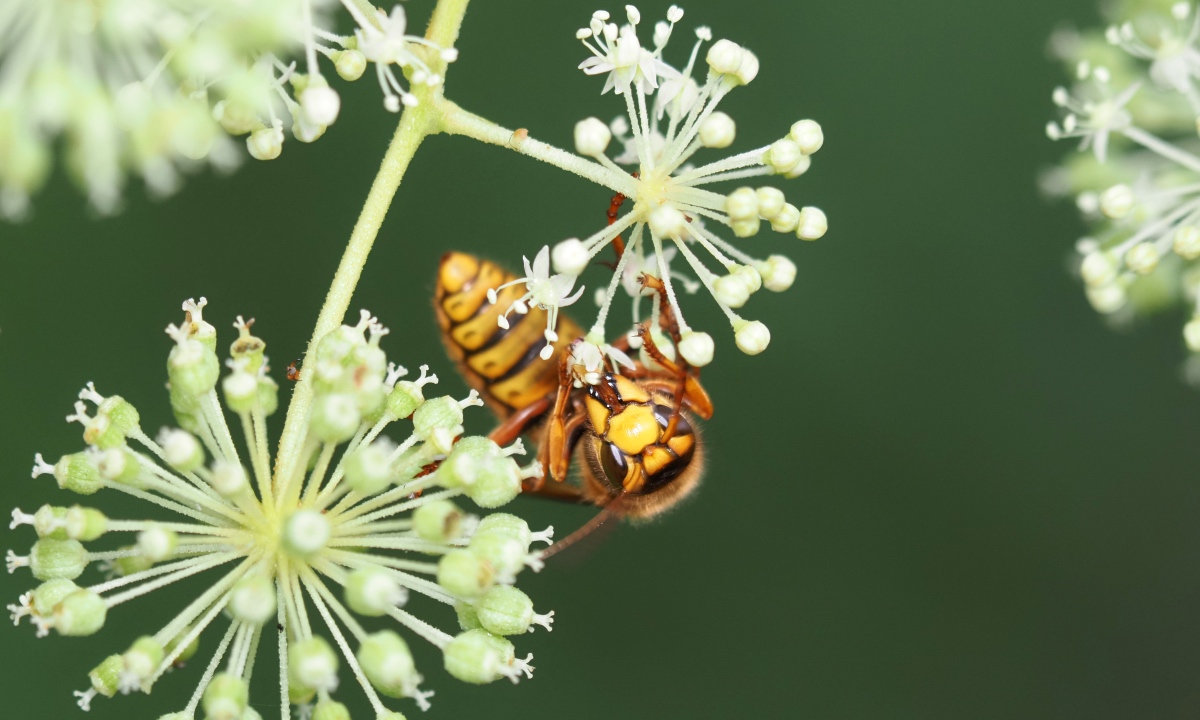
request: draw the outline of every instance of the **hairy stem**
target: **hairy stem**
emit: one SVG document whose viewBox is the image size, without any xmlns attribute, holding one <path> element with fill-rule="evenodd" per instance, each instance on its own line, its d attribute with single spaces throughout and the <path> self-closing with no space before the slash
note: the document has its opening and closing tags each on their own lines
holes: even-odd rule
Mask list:
<svg viewBox="0 0 1200 720">
<path fill-rule="evenodd" d="M 428 135 L 439 130 L 437 119 L 442 88 L 413 87 L 420 104 L 404 111 L 351 235 L 318 318 L 307 348 L 310 352 L 319 340 L 342 323 L 365 264 L 386 214 L 415 152 Z M 276 461 L 273 483 L 278 491 L 282 484 L 297 476 L 302 457 L 313 392 L 311 372 L 302 372 L 289 405 Z M 427 31 L 427 38 L 444 48 L 454 47 L 469 0 L 439 0 L 433 12 Z M 436 66 L 445 71 L 444 63 L 435 59 Z"/>
</svg>

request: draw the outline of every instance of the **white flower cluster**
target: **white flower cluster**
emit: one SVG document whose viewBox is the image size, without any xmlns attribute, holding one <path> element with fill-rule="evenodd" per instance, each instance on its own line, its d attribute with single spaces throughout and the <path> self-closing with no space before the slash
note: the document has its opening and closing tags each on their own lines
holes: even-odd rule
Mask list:
<svg viewBox="0 0 1200 720">
<path fill-rule="evenodd" d="M 40 635 L 85 636 L 101 631 L 109 614 L 126 612 L 126 604 L 181 580 L 207 574 L 210 580 L 165 626 L 142 633 L 125 651 L 108 656 L 89 673 L 90 687 L 75 694 L 85 711 L 98 696 L 151 691 L 164 675 L 195 654 L 202 636 L 220 638 L 186 707 L 162 720 L 233 720 L 263 717 L 247 703 L 259 647 L 278 646 L 280 720 L 290 720 L 295 710 L 316 720 L 347 719 L 347 707 L 334 699 L 343 662 L 372 705 L 375 720 L 404 720 L 381 698 L 409 698 L 424 710 L 430 703 L 401 628 L 440 649 L 446 671 L 461 681 L 478 684 L 532 676 L 531 656 L 519 660 L 508 637 L 551 626 L 553 613 L 536 614 L 529 596 L 512 586 L 522 569 L 542 567 L 532 542 L 550 542 L 552 530 L 534 532 L 517 516 L 497 512 L 481 518 L 464 513 L 452 500 L 465 496 L 482 509 L 498 508 L 520 494 L 523 480 L 540 475 L 540 463 L 521 468 L 512 456 L 525 452 L 520 443 L 503 449 L 485 437 L 464 436 L 463 410 L 481 403 L 474 392 L 466 400 L 425 396 L 435 376 L 404 380 L 405 370 L 388 362 L 379 342 L 388 331 L 366 312 L 357 326 L 343 326 L 320 339 L 301 373 L 311 373 L 314 393 L 300 462 L 271 461 L 266 418 L 276 410 L 278 389 L 268 374 L 265 345 L 239 317 L 224 378 L 216 354 L 216 330 L 202 318 L 205 301 L 184 303 L 185 322 L 167 329 L 174 343 L 167 362 L 171 404 L 180 427 L 163 429 L 153 440 L 143 431 L 139 412 L 120 396 L 103 396 L 89 383 L 68 420 L 82 424 L 87 448 L 49 464 L 38 454 L 32 475 L 53 477 L 61 489 L 82 496 L 117 492 L 144 501 L 151 517 L 117 520 L 88 505 L 45 505 L 32 514 L 14 510 L 12 528 L 29 525 L 38 537 L 26 554 L 8 553 L 8 572 L 26 568 L 40 584 L 8 607 L 16 624 L 27 617 Z M 457 616 L 461 632 L 446 633 L 405 608 L 410 594 L 424 595 Z M 411 429 L 398 445 L 382 433 L 400 420 Z M 236 443 L 225 413 L 239 419 L 245 445 Z M 96 569 L 107 570 L 106 579 L 88 575 Z"/>
<path fill-rule="evenodd" d="M 1074 73 L 1074 86 L 1055 89 L 1052 100 L 1062 109 L 1062 119 L 1047 126 L 1051 139 L 1079 139 L 1081 152 L 1042 176 L 1043 189 L 1053 195 L 1072 195 L 1092 230 L 1077 242 L 1078 266 L 1090 302 L 1097 311 L 1118 320 L 1153 313 L 1183 302 L 1195 314 L 1183 331 L 1187 346 L 1200 354 L 1200 195 L 1200 39 L 1200 19 L 1194 2 L 1124 2 L 1112 10 L 1113 24 L 1101 33 L 1059 32 L 1051 45 Z"/>
<path fill-rule="evenodd" d="M 408 73 L 411 83 L 436 86 L 442 80 L 435 68 L 455 58 L 455 51 L 438 49 L 422 38 L 405 35 L 406 17 L 399 5 L 388 15 L 359 0 L 342 0 L 358 28 L 352 36 L 330 33 L 333 0 L 107 0 L 98 3 L 75 0 L 0 0 L 0 216 L 18 220 L 29 213 L 31 196 L 44 184 L 53 166 L 53 149 L 60 138 L 65 142 L 65 168 L 100 214 L 117 210 L 128 175 L 140 177 L 154 196 L 168 195 L 179 189 L 181 173 L 207 164 L 229 171 L 242 157 L 232 137 L 243 136 L 250 156 L 263 160 L 279 157 L 287 128 L 298 141 L 311 142 L 319 138 L 340 114 L 340 96 L 322 73 L 318 57 L 324 56 L 342 79 L 357 80 L 373 62 L 390 111 L 417 100 L 397 79 L 396 68 Z"/>
<path fill-rule="evenodd" d="M 709 226 L 722 226 L 740 239 L 755 235 L 765 220 L 773 230 L 805 240 L 819 239 L 827 230 L 826 216 L 818 208 L 793 206 L 776 187 L 742 187 L 724 195 L 705 188 L 709 184 L 776 175 L 789 179 L 804 175 L 824 141 L 821 126 L 810 120 L 798 121 L 776 142 L 698 166 L 689 163 L 699 150 L 730 148 L 736 137 L 735 120 L 717 108 L 732 91 L 756 79 L 760 64 L 753 52 L 727 39 L 712 42 L 712 31 L 702 26 L 681 70 L 667 63 L 663 54 L 684 12 L 676 5 L 668 10 L 666 20 L 655 23 L 650 47 L 643 45 L 637 34 L 642 22 L 636 6 L 625 6 L 625 23 L 619 26 L 606 11 L 598 11 L 577 36 L 591 55 L 578 66 L 588 75 L 605 75 L 604 93 L 611 91 L 624 102 L 626 115 L 608 123 L 589 117 L 575 126 L 576 157 L 570 158 L 571 169 L 625 197 L 627 211 L 620 216 L 616 197 L 608 226 L 583 240 L 570 238 L 543 252 L 526 268 L 529 293 L 523 300 L 551 310 L 547 338 L 554 339 L 557 308 L 576 301 L 575 282 L 603 249 L 614 245 L 619 258 L 606 289 L 596 294 L 601 309 L 586 338 L 595 347 L 609 347 L 605 321 L 619 289 L 633 298 L 632 319 L 635 330 L 643 319 L 642 298 L 657 295 L 640 281 L 645 274 L 659 278 L 681 332 L 680 355 L 695 367 L 712 361 L 714 346 L 711 336 L 688 326 L 679 305 L 677 288 L 692 293 L 703 287 L 712 295 L 731 323 L 738 347 L 748 354 L 759 354 L 769 345 L 770 334 L 764 323 L 745 319 L 736 313 L 760 288 L 783 292 L 794 282 L 796 266 L 782 254 L 759 259 L 742 251 Z M 680 256 L 696 279 L 687 278 L 671 265 Z M 657 334 L 660 307 L 652 301 L 649 318 Z M 655 336 L 656 343 L 670 354 L 675 352 L 668 337 Z M 631 347 L 639 348 L 641 340 L 633 330 L 627 334 Z M 607 153 L 614 138 L 621 152 L 611 159 Z M 720 271 L 710 270 L 700 255 L 710 257 Z M 700 82 L 692 77 L 698 67 L 708 68 Z M 565 159 L 546 158 L 567 167 Z M 526 144 L 521 151 L 537 156 Z"/>
</svg>

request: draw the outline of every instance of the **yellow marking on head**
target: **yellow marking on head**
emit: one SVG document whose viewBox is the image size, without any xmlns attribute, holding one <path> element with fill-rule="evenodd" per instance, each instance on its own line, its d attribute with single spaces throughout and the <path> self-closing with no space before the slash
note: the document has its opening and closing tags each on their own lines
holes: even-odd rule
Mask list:
<svg viewBox="0 0 1200 720">
<path fill-rule="evenodd" d="M 676 455 L 682 457 L 692 450 L 695 445 L 695 435 L 676 435 L 669 440 L 667 444 Z"/>
<path fill-rule="evenodd" d="M 609 421 L 608 431 L 603 438 L 628 455 L 638 455 L 648 446 L 658 442 L 661 433 L 661 429 L 651 407 L 642 405 L 629 405 L 622 411 L 612 416 Z"/>
<path fill-rule="evenodd" d="M 647 474 L 652 476 L 658 473 L 677 458 L 665 448 L 660 445 L 648 448 L 643 454 L 643 464 Z"/>
<path fill-rule="evenodd" d="M 634 382 L 622 376 L 616 375 L 615 381 L 618 392 L 622 400 L 628 403 L 637 402 L 649 402 L 651 398 L 649 394 Z"/>
<path fill-rule="evenodd" d="M 608 409 L 603 403 L 596 399 L 589 396 L 585 400 L 588 416 L 594 431 L 597 436 L 602 436 L 607 432 L 610 413 Z"/>
</svg>

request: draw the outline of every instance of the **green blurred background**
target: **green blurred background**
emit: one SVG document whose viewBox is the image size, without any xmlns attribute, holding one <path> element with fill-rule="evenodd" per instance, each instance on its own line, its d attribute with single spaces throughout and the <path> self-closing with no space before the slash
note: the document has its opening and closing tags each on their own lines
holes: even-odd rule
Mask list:
<svg viewBox="0 0 1200 720">
<path fill-rule="evenodd" d="M 705 24 L 758 52 L 764 70 L 725 107 L 739 122 L 739 148 L 772 140 L 801 116 L 821 120 L 828 140 L 808 176 L 784 186 L 790 198 L 825 208 L 833 230 L 813 245 L 766 233 L 746 244 L 792 254 L 801 270 L 791 292 L 758 295 L 748 308 L 774 331 L 771 350 L 755 359 L 738 354 L 711 303 L 690 302 L 692 324 L 714 330 L 719 360 L 703 374 L 718 411 L 706 428 L 712 461 L 701 493 L 656 524 L 619 530 L 522 582 L 540 607 L 557 610 L 556 632 L 521 638 L 536 657 L 537 677 L 518 686 L 465 687 L 446 677 L 431 651 L 418 657 L 437 696 L 430 717 L 553 718 L 1184 718 L 1200 714 L 1200 487 L 1195 478 L 1200 401 L 1178 378 L 1183 352 L 1177 316 L 1115 334 L 1096 317 L 1065 267 L 1080 227 L 1071 208 L 1038 198 L 1035 173 L 1069 149 L 1044 140 L 1050 91 L 1063 74 L 1044 54 L 1046 36 L 1062 21 L 1098 22 L 1091 0 L 782 2 L 693 0 L 683 25 Z M 135 402 L 151 430 L 171 421 L 162 385 L 168 341 L 161 331 L 187 296 L 208 295 L 212 321 L 231 339 L 234 314 L 255 316 L 278 371 L 300 352 L 393 125 L 370 78 L 344 90 L 343 116 L 325 138 L 309 148 L 290 141 L 281 160 L 249 164 L 231 178 L 197 177 L 168 202 L 150 202 L 135 188 L 123 215 L 96 222 L 61 179 L 39 198 L 32 222 L 0 228 L 0 464 L 5 506 L 70 500 L 28 474 L 34 452 L 55 456 L 79 447 L 78 430 L 62 423 L 77 390 L 88 379 Z M 371 308 L 393 328 L 387 349 L 405 364 L 432 363 L 458 392 L 438 341 L 430 300 L 437 257 L 448 248 L 466 249 L 514 263 L 543 244 L 600 227 L 609 193 L 525 158 L 460 139 L 434 138 L 421 150 L 386 223 L 353 305 Z M 574 68 L 584 55 L 572 35 L 595 8 L 591 0 L 476 0 L 466 22 L 448 93 L 487 117 L 569 146 L 573 122 L 587 115 L 614 116 L 621 105 Z M 28 625 L 2 634 L 4 718 L 77 718 L 70 696 L 92 664 L 168 618 L 200 584 L 184 585 L 118 609 L 98 638 L 36 641 Z M 90 718 L 151 718 L 182 706 L 201 673 L 196 664 L 161 681 L 153 695 L 97 702 Z M 587 521 L 591 510 L 521 500 L 520 512 L 565 530 Z M 265 717 L 273 717 L 269 659 L 254 692 Z M 0 581 L 9 602 L 32 583 L 24 571 Z M 25 527 L 5 543 L 24 552 L 33 534 Z M 426 17 L 429 0 L 412 0 L 414 25 Z M 118 516 L 123 504 L 100 495 L 98 503 Z M 667 3 L 652 3 L 642 15 L 657 20 Z M 348 678 L 343 699 L 359 697 Z M 470 428 L 487 429 L 482 410 Z"/>
</svg>

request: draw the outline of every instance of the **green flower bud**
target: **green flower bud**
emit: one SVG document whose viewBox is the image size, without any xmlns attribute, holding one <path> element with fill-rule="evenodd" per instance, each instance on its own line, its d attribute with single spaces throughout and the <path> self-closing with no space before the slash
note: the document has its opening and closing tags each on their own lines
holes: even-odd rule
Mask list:
<svg viewBox="0 0 1200 720">
<path fill-rule="evenodd" d="M 475 483 L 486 466 L 499 460 L 506 459 L 498 445 L 489 439 L 481 436 L 468 436 L 460 439 L 439 467 L 438 472 L 439 485 L 449 488 L 468 488 Z"/>
<path fill-rule="evenodd" d="M 367 62 L 363 53 L 355 49 L 349 49 L 335 52 L 331 56 L 334 60 L 336 71 L 341 78 L 348 81 L 358 80 L 366 70 Z"/>
<path fill-rule="evenodd" d="M 320 690 L 331 691 L 337 687 L 338 657 L 327 641 L 318 635 L 290 644 L 288 651 L 288 680 L 302 686 Z"/>
<path fill-rule="evenodd" d="M 450 501 L 442 499 L 429 502 L 417 508 L 412 515 L 413 527 L 418 536 L 426 540 L 437 543 L 445 543 L 455 540 L 461 536 L 464 513 Z"/>
<path fill-rule="evenodd" d="M 283 547 L 292 555 L 299 558 L 308 557 L 324 548 L 331 534 L 331 526 L 324 514 L 315 510 L 308 509 L 294 512 L 285 522 L 282 540 Z"/>
<path fill-rule="evenodd" d="M 485 508 L 496 508 L 509 503 L 521 493 L 522 485 L 522 473 L 515 461 L 508 457 L 498 456 L 491 461 L 481 466 L 474 483 L 466 486 L 466 494 L 479 506 Z"/>
<path fill-rule="evenodd" d="M 31 601 L 31 606 L 34 614 L 39 617 L 48 618 L 52 616 L 54 607 L 58 605 L 64 598 L 79 589 L 75 583 L 66 579 L 58 579 L 45 582 L 33 591 Z"/>
<path fill-rule="evenodd" d="M 115 395 L 104 399 L 98 404 L 97 415 L 107 417 L 113 427 L 125 437 L 140 428 L 140 415 L 133 405 L 121 397 Z"/>
<path fill-rule="evenodd" d="M 397 419 L 405 419 L 414 413 L 425 401 L 421 385 L 415 382 L 407 381 L 401 381 L 396 383 L 386 400 L 386 408 L 388 413 Z"/>
<path fill-rule="evenodd" d="M 412 415 L 413 419 L 414 433 L 423 440 L 429 440 L 435 429 L 450 430 L 455 436 L 460 432 L 463 419 L 463 412 L 459 402 L 448 396 L 441 396 L 426 401 L 415 410 Z"/>
<path fill-rule="evenodd" d="M 200 636 L 196 635 L 182 651 L 176 656 L 175 663 L 180 664 L 185 663 L 198 652 L 200 645 Z M 165 650 L 167 654 L 173 654 L 180 644 L 191 632 L 191 627 L 185 627 L 173 640 L 169 642 Z"/>
<path fill-rule="evenodd" d="M 116 694 L 120 687 L 120 675 L 124 668 L 124 663 L 121 655 L 111 655 L 88 673 L 92 687 L 98 694 L 111 698 Z"/>
<path fill-rule="evenodd" d="M 323 699 L 318 702 L 314 708 L 311 720 L 351 720 L 350 714 L 347 707 L 343 704 L 329 699 Z"/>
<path fill-rule="evenodd" d="M 103 485 L 103 479 L 92 456 L 87 453 L 77 453 L 63 456 L 53 468 L 53 474 L 60 488 L 66 489 L 84 495 L 95 494 Z"/>
<path fill-rule="evenodd" d="M 259 378 L 258 387 L 259 398 L 258 399 L 259 407 L 265 416 L 269 417 L 275 413 L 278 408 L 278 402 L 279 386 L 273 379 L 267 376 L 263 376 Z"/>
<path fill-rule="evenodd" d="M 228 673 L 218 673 L 211 681 L 205 690 L 202 699 L 202 706 L 207 716 L 207 720 L 241 720 L 248 703 L 248 687 L 241 677 Z"/>
<path fill-rule="evenodd" d="M 488 562 L 498 578 L 505 582 L 511 582 L 525 566 L 529 553 L 528 547 L 510 535 L 499 533 L 477 533 L 472 538 L 469 544 L 470 551 Z"/>
<path fill-rule="evenodd" d="M 239 337 L 231 345 L 230 354 L 235 363 L 243 363 L 242 368 L 245 372 L 256 375 L 264 363 L 266 343 L 261 339 L 251 334 L 250 330 L 253 320 L 244 323 L 240 316 L 236 325 L 239 331 Z"/>
<path fill-rule="evenodd" d="M 535 538 L 526 521 L 518 516 L 506 513 L 492 513 L 483 518 L 480 522 L 475 532 L 476 535 L 494 533 L 509 536 L 521 543 L 524 547 L 529 547 Z"/>
<path fill-rule="evenodd" d="M 107 416 L 99 415 L 85 421 L 85 429 L 83 435 L 85 442 L 100 449 L 108 449 L 122 446 L 125 442 L 125 435 Z M 76 408 L 82 408 L 82 403 L 78 403 Z"/>
<path fill-rule="evenodd" d="M 347 577 L 345 588 L 345 598 L 350 609 L 363 616 L 378 617 L 405 603 L 407 599 L 407 591 L 399 585 L 391 572 L 379 567 L 367 567 L 354 570 Z"/>
<path fill-rule="evenodd" d="M 342 443 L 354 436 L 362 422 L 362 416 L 354 396 L 341 393 L 318 395 L 313 402 L 309 429 L 319 441 L 331 443 Z"/>
<path fill-rule="evenodd" d="M 367 678 L 378 691 L 387 696 L 395 698 L 405 697 L 414 693 L 420 681 L 420 677 L 416 671 L 413 659 L 406 643 L 398 634 L 390 630 L 384 630 L 370 635 L 365 638 L 356 656 Z"/>
<path fill-rule="evenodd" d="M 226 406 L 232 411 L 239 414 L 249 413 L 255 409 L 259 398 L 258 381 L 255 375 L 240 369 L 228 375 L 222 382 L 222 390 Z"/>
<path fill-rule="evenodd" d="M 235 498 L 245 493 L 249 488 L 249 481 L 245 469 L 237 462 L 219 461 L 214 464 L 210 478 L 210 483 L 215 490 L 225 498 Z"/>
<path fill-rule="evenodd" d="M 88 564 L 87 551 L 81 543 L 75 540 L 63 540 L 44 538 L 36 542 L 31 550 L 28 562 L 34 577 L 43 581 L 58 579 L 74 579 L 80 575 Z"/>
<path fill-rule="evenodd" d="M 505 639 L 477 629 L 466 631 L 458 635 L 443 649 L 445 669 L 454 677 L 464 682 L 475 684 L 486 684 L 511 674 L 510 667 L 515 663 L 514 646 Z"/>
<path fill-rule="evenodd" d="M 136 456 L 125 447 L 114 447 L 103 452 L 99 457 L 96 468 L 104 479 L 140 489 L 145 487 L 145 483 L 141 480 L 142 468 Z"/>
<path fill-rule="evenodd" d="M 119 576 L 126 576 L 149 569 L 153 566 L 153 562 L 141 554 L 137 554 L 119 558 L 113 560 L 113 570 Z M 125 551 L 140 551 L 137 546 L 126 546 L 118 549 Z"/>
<path fill-rule="evenodd" d="M 220 375 L 220 363 L 214 350 L 195 340 L 185 340 L 180 342 L 171 350 L 168 361 L 168 378 L 172 389 L 179 393 L 182 398 L 199 398 L 215 388 Z"/>
<path fill-rule="evenodd" d="M 460 600 L 455 603 L 455 608 L 459 624 L 462 630 L 470 630 L 482 628 L 477 612 L 476 607 L 470 603 Z"/>
<path fill-rule="evenodd" d="M 138 548 L 144 557 L 152 563 L 160 562 L 174 555 L 178 545 L 178 535 L 173 531 L 157 526 L 153 526 L 139 533 L 138 538 Z"/>
<path fill-rule="evenodd" d="M 289 701 L 295 705 L 305 705 L 311 702 L 316 695 L 316 690 L 297 682 L 289 681 Z"/>
<path fill-rule="evenodd" d="M 85 589 L 77 589 L 62 599 L 54 608 L 52 618 L 54 628 L 61 636 L 85 636 L 93 634 L 102 627 L 106 619 L 107 607 L 103 599 L 95 592 Z"/>
<path fill-rule="evenodd" d="M 199 419 L 200 412 L 198 399 L 171 385 L 169 389 L 169 397 L 172 410 L 177 422 L 181 428 L 191 433 L 198 433 L 203 431 L 203 426 Z"/>
<path fill-rule="evenodd" d="M 107 531 L 108 519 L 101 511 L 76 505 L 66 511 L 64 518 L 66 533 L 69 538 L 85 542 L 97 539 Z"/>
<path fill-rule="evenodd" d="M 538 623 L 550 631 L 553 613 L 542 616 L 535 613 L 531 599 L 523 592 L 516 588 L 508 585 L 499 585 L 492 588 L 476 606 L 478 621 L 485 630 L 497 635 L 511 635 L 529 632 L 533 624 Z"/>
<path fill-rule="evenodd" d="M 263 575 L 255 574 L 244 577 L 235 584 L 230 596 L 229 607 L 230 612 L 237 620 L 255 625 L 261 625 L 275 616 L 277 607 L 277 593 L 273 582 Z"/>
<path fill-rule="evenodd" d="M 345 478 L 353 490 L 364 495 L 374 495 L 389 487 L 394 479 L 391 463 L 391 456 L 395 449 L 391 442 L 381 438 L 365 447 L 360 447 L 347 458 L 345 468 Z"/>
<path fill-rule="evenodd" d="M 137 679 L 139 683 L 145 683 L 149 681 L 164 658 L 165 651 L 162 645 L 151 636 L 143 636 L 136 640 L 122 657 L 125 674 Z"/>
<path fill-rule="evenodd" d="M 47 505 L 42 506 L 32 517 L 32 525 L 40 538 L 61 539 L 68 539 L 66 523 L 67 508 Z M 26 523 L 30 522 L 27 516 L 22 518 Z M 13 517 L 16 518 L 16 512 Z"/>
<path fill-rule="evenodd" d="M 453 595 L 468 598 L 481 596 L 493 585 L 495 573 L 491 564 L 483 557 L 469 550 L 457 549 L 444 555 L 438 565 L 437 583 Z"/>
</svg>

